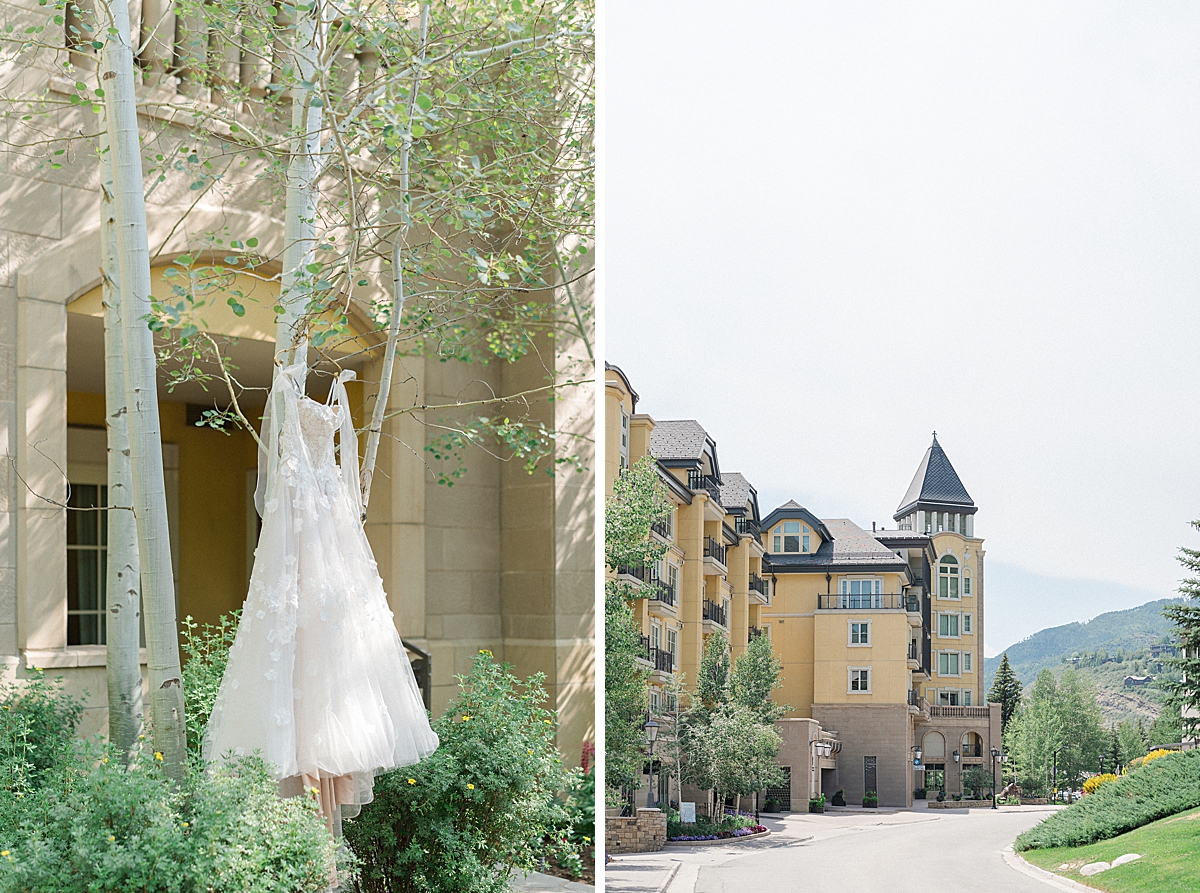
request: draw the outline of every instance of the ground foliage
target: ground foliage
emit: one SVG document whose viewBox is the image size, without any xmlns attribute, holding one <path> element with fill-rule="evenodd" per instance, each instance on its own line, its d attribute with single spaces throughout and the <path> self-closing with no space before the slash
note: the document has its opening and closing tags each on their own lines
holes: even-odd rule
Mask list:
<svg viewBox="0 0 1200 893">
<path fill-rule="evenodd" d="M 1180 587 L 1180 591 L 1190 603 L 1168 606 L 1164 611 L 1164 615 L 1173 622 L 1175 635 L 1182 650 L 1181 656 L 1171 661 L 1172 666 L 1181 673 L 1181 677 L 1168 686 L 1174 707 L 1188 706 L 1196 711 L 1181 722 L 1181 731 L 1187 733 L 1189 737 L 1200 737 L 1200 550 L 1182 546 L 1178 559 L 1189 574 Z M 1190 526 L 1200 531 L 1200 521 L 1192 521 Z"/>
<path fill-rule="evenodd" d="M 116 749 L 74 737 L 82 706 L 39 673 L 0 691 L 0 890 L 4 893 L 114 893 L 135 890 L 151 893 L 315 893 L 327 889 L 338 850 L 312 798 L 279 799 L 276 782 L 262 761 L 252 757 L 223 764 L 207 773 L 193 760 L 182 784 L 175 785 L 165 776 L 160 758 L 145 743 L 134 751 L 127 766 Z M 30 749 L 30 732 L 36 728 L 38 737 Z"/>
<path fill-rule="evenodd" d="M 487 651 L 477 654 L 470 674 L 460 678 L 460 691 L 444 715 L 432 724 L 442 742 L 437 750 L 418 764 L 384 773 L 375 780 L 375 798 L 357 818 L 344 824 L 345 839 L 362 864 L 356 888 L 365 893 L 508 893 L 511 872 L 536 870 L 543 855 L 569 858 L 574 817 L 557 792 L 579 786 L 563 769 L 555 744 L 555 714 L 542 707 L 547 697 L 540 674 L 523 683 Z"/>
<path fill-rule="evenodd" d="M 1186 752 L 1176 752 L 1132 769 L 1118 780 L 1107 784 L 1067 808 L 1055 813 L 1018 837 L 1015 844 L 1017 850 L 1084 845 L 1116 836 L 1161 818 L 1200 806 L 1200 749 Z"/>
</svg>

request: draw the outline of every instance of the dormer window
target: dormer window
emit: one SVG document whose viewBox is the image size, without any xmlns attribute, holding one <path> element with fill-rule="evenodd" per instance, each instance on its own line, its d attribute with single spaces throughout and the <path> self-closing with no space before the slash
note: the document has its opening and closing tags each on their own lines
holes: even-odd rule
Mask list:
<svg viewBox="0 0 1200 893">
<path fill-rule="evenodd" d="M 798 521 L 785 521 L 773 528 L 773 544 L 772 553 L 810 553 L 810 529 Z"/>
</svg>

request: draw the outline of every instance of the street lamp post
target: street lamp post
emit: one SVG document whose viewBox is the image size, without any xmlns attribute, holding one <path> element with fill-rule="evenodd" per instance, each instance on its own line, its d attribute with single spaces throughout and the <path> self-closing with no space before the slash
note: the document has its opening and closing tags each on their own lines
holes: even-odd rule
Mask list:
<svg viewBox="0 0 1200 893">
<path fill-rule="evenodd" d="M 992 808 L 997 810 L 997 779 L 996 775 L 1001 756 L 1001 751 L 997 748 L 993 746 L 991 749 L 993 782 L 992 793 Z"/>
<path fill-rule="evenodd" d="M 647 808 L 654 808 L 658 805 L 654 790 L 653 754 L 659 726 L 649 715 L 647 721 L 643 727 L 646 733 L 646 738 L 648 746 L 649 764 L 649 780 L 647 802 Z"/>
<path fill-rule="evenodd" d="M 1053 766 L 1052 773 L 1053 795 L 1053 802 L 1057 804 L 1057 795 L 1058 791 L 1057 784 L 1057 759 L 1059 754 L 1063 748 L 1059 747 L 1053 751 Z"/>
<path fill-rule="evenodd" d="M 924 774 L 924 767 L 922 763 L 923 751 L 922 747 L 918 744 L 910 747 L 910 752 L 912 756 L 912 765 L 914 774 L 918 771 L 922 773 L 922 779 L 920 783 L 921 789 L 925 789 Z"/>
</svg>

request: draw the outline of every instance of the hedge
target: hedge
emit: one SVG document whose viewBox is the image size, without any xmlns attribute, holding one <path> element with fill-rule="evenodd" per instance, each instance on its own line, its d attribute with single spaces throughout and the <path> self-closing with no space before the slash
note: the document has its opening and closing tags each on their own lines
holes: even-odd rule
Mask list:
<svg viewBox="0 0 1200 893">
<path fill-rule="evenodd" d="M 1106 784 L 1074 804 L 1052 815 L 1018 837 L 1013 845 L 1018 851 L 1066 846 L 1080 846 L 1111 838 L 1162 818 L 1200 806 L 1200 749 L 1162 757 L 1131 770 L 1117 781 Z"/>
</svg>

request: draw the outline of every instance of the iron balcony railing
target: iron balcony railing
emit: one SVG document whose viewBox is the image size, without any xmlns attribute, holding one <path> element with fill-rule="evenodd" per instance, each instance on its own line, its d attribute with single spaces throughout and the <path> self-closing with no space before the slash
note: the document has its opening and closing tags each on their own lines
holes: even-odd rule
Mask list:
<svg viewBox="0 0 1200 893">
<path fill-rule="evenodd" d="M 818 596 L 818 609 L 823 610 L 904 610 L 907 605 L 906 596 L 896 593 L 868 593 L 866 594 L 824 594 Z"/>
<path fill-rule="evenodd" d="M 642 582 L 647 582 L 648 573 L 649 569 L 644 565 L 626 565 L 617 567 L 617 575 L 633 576 Z"/>
<path fill-rule="evenodd" d="M 649 636 L 640 636 L 640 647 L 637 656 L 640 659 L 652 663 L 652 650 Z"/>
<path fill-rule="evenodd" d="M 753 519 L 743 516 L 736 517 L 735 531 L 739 534 L 750 535 L 756 537 L 760 535 L 760 527 Z"/>
<path fill-rule="evenodd" d="M 667 673 L 673 672 L 674 668 L 674 654 L 664 649 L 651 647 L 649 650 L 649 658 L 650 662 L 656 671 Z"/>
<path fill-rule="evenodd" d="M 921 601 L 919 595 L 910 593 L 905 595 L 905 605 L 907 612 L 914 613 L 921 613 Z"/>
<path fill-rule="evenodd" d="M 766 629 L 750 625 L 748 633 L 748 642 L 753 640 L 755 638 L 765 634 L 765 630 Z"/>
<path fill-rule="evenodd" d="M 919 661 L 920 659 L 917 645 L 911 641 L 908 650 L 908 660 Z"/>
<path fill-rule="evenodd" d="M 654 582 L 657 584 L 650 595 L 650 599 L 672 606 L 676 605 L 677 595 L 675 588 L 655 578 Z"/>
<path fill-rule="evenodd" d="M 766 580 L 752 573 L 749 580 L 749 589 L 760 593 L 764 598 L 768 597 L 768 584 Z"/>
<path fill-rule="evenodd" d="M 704 549 L 704 557 L 708 558 L 712 558 L 722 565 L 726 564 L 726 557 L 727 547 L 709 535 L 705 540 Z"/>
<path fill-rule="evenodd" d="M 714 622 L 723 627 L 727 627 L 727 611 L 724 605 L 707 600 L 703 602 L 703 619 Z"/>
<path fill-rule="evenodd" d="M 715 476 L 706 474 L 696 469 L 690 469 L 688 472 L 688 488 L 694 491 L 705 490 L 715 501 L 720 502 L 720 485 Z"/>
<path fill-rule="evenodd" d="M 926 700 L 915 691 L 911 690 L 908 693 L 908 705 L 911 706 L 916 707 L 924 712 L 929 710 L 929 706 Z"/>
<path fill-rule="evenodd" d="M 659 521 L 651 524 L 651 530 L 664 539 L 672 540 L 670 524 L 666 521 Z"/>
</svg>

